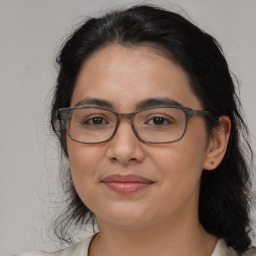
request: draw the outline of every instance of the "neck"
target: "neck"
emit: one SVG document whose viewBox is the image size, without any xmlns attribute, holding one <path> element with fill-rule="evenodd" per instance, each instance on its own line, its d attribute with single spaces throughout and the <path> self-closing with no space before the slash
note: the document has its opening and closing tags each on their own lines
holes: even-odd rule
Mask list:
<svg viewBox="0 0 256 256">
<path fill-rule="evenodd" d="M 133 228 L 122 227 L 104 224 L 104 226 L 98 219 L 98 223 L 100 232 L 93 241 L 90 248 L 90 256 L 120 256 L 118 255 L 127 256 L 153 256 L 157 255 L 166 256 L 188 256 L 186 255 L 195 256 L 210 256 L 214 250 L 217 240 L 217 238 L 207 233 L 200 224 L 199 221 L 194 222 L 188 221 L 184 221 L 184 217 L 182 223 L 173 220 L 171 224 L 169 220 L 165 221 L 161 218 L 161 223 L 156 223 Z"/>
</svg>

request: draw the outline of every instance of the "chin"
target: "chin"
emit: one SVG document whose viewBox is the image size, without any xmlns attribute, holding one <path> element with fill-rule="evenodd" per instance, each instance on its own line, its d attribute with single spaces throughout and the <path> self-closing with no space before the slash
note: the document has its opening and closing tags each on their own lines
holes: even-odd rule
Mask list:
<svg viewBox="0 0 256 256">
<path fill-rule="evenodd" d="M 138 208 L 136 209 L 126 207 L 122 207 L 122 208 L 113 210 L 115 209 L 112 208 L 108 213 L 105 209 L 104 213 L 101 219 L 101 214 L 97 215 L 96 213 L 97 219 L 97 221 L 103 222 L 106 223 L 106 222 L 112 225 L 120 226 L 121 227 L 134 228 L 140 226 L 146 225 L 151 219 L 146 212 L 142 210 L 140 211 Z"/>
</svg>

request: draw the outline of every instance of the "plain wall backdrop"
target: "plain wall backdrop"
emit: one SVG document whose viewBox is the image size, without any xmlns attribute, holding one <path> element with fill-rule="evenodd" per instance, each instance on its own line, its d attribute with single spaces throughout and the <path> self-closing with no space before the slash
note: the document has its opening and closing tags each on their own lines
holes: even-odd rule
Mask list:
<svg viewBox="0 0 256 256">
<path fill-rule="evenodd" d="M 46 226 L 51 215 L 54 210 L 54 201 L 59 190 L 57 181 L 58 173 L 58 150 L 50 131 L 48 122 L 49 108 L 52 90 L 56 77 L 55 58 L 59 48 L 67 35 L 86 17 L 102 14 L 105 10 L 120 7 L 126 7 L 133 3 L 152 3 L 161 5 L 189 16 L 191 20 L 212 35 L 220 42 L 232 71 L 237 77 L 241 87 L 240 93 L 247 122 L 252 133 L 252 145 L 256 151 L 256 121 L 255 117 L 256 103 L 256 49 L 256 0 L 192 0 L 150 1 L 107 0 L 0 0 L 0 123 L 0 156 L 1 160 L 0 177 L 0 255 L 6 255 L 36 249 L 54 248 L 58 243 L 49 239 L 46 233 Z M 252 213 L 254 219 L 256 214 Z"/>
</svg>

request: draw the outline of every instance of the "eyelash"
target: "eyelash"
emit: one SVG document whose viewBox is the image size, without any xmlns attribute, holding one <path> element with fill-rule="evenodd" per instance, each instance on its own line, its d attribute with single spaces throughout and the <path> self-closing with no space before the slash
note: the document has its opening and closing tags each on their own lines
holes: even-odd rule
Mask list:
<svg viewBox="0 0 256 256">
<path fill-rule="evenodd" d="M 171 118 L 167 118 L 161 115 L 157 115 L 149 118 L 148 117 L 148 121 L 146 123 L 150 124 L 149 123 L 150 121 L 154 121 L 152 122 L 156 121 L 153 119 L 159 119 L 165 123 L 160 125 L 166 125 L 173 123 L 172 122 L 170 119 Z M 160 124 L 151 124 L 154 125 L 158 125 Z"/>
<path fill-rule="evenodd" d="M 108 123 L 110 123 L 106 121 L 106 117 L 105 119 L 104 117 L 95 115 L 95 116 L 90 117 L 85 119 L 83 122 L 83 124 L 86 124 L 95 125 L 97 124 L 91 123 L 89 122 L 92 121 L 93 122 L 93 120 L 100 119 L 102 120 L 100 121 L 105 121 L 105 123 L 103 123 L 103 124 Z M 101 122 L 100 124 L 97 125 L 103 125 L 102 124 Z"/>
</svg>

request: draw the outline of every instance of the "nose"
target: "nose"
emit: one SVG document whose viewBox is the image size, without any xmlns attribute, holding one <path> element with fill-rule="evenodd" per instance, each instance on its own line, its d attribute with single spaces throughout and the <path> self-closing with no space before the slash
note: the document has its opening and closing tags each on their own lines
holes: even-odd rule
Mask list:
<svg viewBox="0 0 256 256">
<path fill-rule="evenodd" d="M 144 160 L 145 156 L 145 152 L 143 148 L 142 142 L 139 141 L 135 134 L 129 121 L 127 120 L 123 120 L 120 124 L 116 133 L 113 139 L 109 142 L 107 151 L 106 155 L 111 161 L 115 161 L 120 163 L 124 165 L 128 165 L 129 163 L 136 162 L 141 162 Z"/>
</svg>

